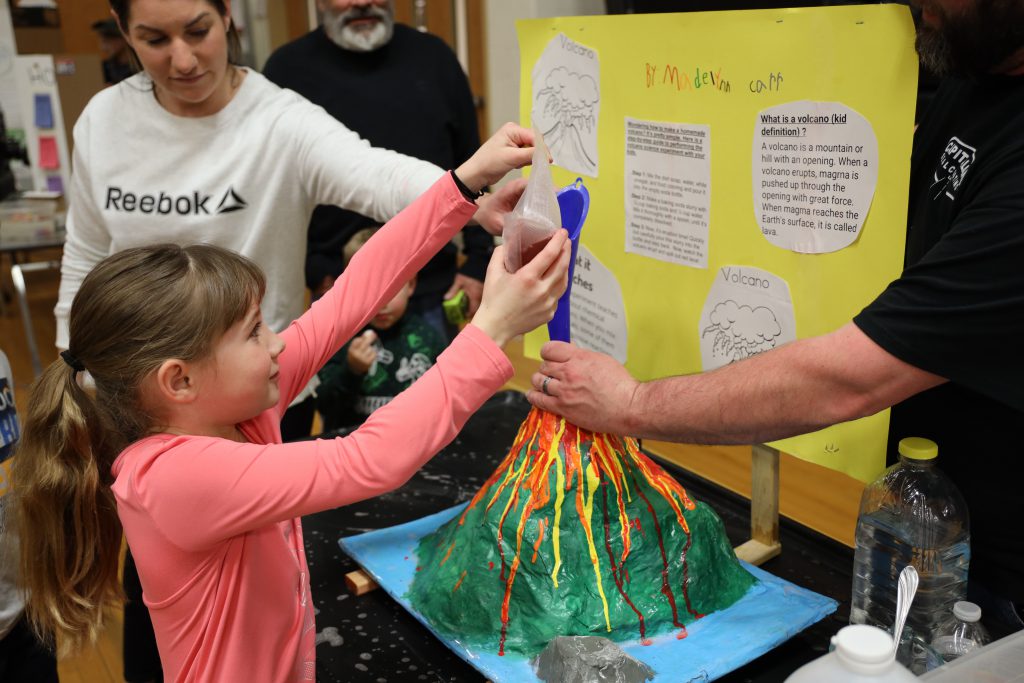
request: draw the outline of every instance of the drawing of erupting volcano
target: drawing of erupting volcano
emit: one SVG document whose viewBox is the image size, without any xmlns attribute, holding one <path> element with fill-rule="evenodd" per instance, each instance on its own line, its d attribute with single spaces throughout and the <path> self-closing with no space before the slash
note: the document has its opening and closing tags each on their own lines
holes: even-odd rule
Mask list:
<svg viewBox="0 0 1024 683">
<path fill-rule="evenodd" d="M 753 307 L 739 304 L 732 300 L 726 300 L 716 305 L 709 318 L 711 324 L 702 331 L 702 338 L 710 334 L 714 335 L 712 349 L 713 356 L 720 358 L 724 357 L 731 363 L 775 347 L 782 332 L 782 328 L 772 310 L 764 306 Z"/>
<path fill-rule="evenodd" d="M 598 168 L 597 159 L 597 107 L 600 101 L 597 83 L 592 76 L 570 71 L 565 67 L 557 67 L 548 73 L 543 82 L 545 86 L 536 94 L 535 105 L 536 119 L 546 142 L 557 165 L 591 176 L 596 176 Z"/>
<path fill-rule="evenodd" d="M 508 455 L 460 515 L 422 539 L 418 547 L 417 573 L 408 594 L 413 605 L 438 632 L 485 651 L 533 656 L 558 635 L 598 635 L 621 641 L 639 639 L 646 644 L 655 635 L 676 630 L 678 639 L 686 636 L 686 624 L 735 603 L 756 581 L 737 561 L 717 514 L 705 504 L 694 501 L 674 479 L 639 450 L 636 440 L 583 430 L 557 416 L 534 408 L 524 421 Z"/>
</svg>

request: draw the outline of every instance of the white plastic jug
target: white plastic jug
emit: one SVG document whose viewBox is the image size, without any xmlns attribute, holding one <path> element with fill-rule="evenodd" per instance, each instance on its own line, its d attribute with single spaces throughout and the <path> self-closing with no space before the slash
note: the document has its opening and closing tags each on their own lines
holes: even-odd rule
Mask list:
<svg viewBox="0 0 1024 683">
<path fill-rule="evenodd" d="M 869 625 L 851 625 L 843 628 L 832 639 L 833 651 L 803 666 L 786 679 L 786 683 L 914 683 L 918 678 L 893 659 L 893 638 L 884 630 Z"/>
</svg>

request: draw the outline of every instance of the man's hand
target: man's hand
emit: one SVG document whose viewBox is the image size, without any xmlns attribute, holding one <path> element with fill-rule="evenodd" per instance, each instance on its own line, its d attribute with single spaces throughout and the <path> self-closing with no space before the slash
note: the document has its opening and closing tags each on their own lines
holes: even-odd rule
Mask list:
<svg viewBox="0 0 1024 683">
<path fill-rule="evenodd" d="M 467 311 L 467 317 L 472 317 L 479 307 L 483 295 L 484 283 L 481 281 L 462 274 L 456 274 L 452 285 L 442 298 L 446 301 L 457 295 L 460 290 L 465 292 L 469 303 Z"/>
<path fill-rule="evenodd" d="M 374 344 L 377 340 L 377 334 L 372 330 L 366 330 L 363 334 L 353 339 L 349 347 L 347 355 L 347 361 L 352 372 L 358 375 L 365 375 L 376 360 L 377 354 L 377 350 Z"/>
<path fill-rule="evenodd" d="M 503 230 L 505 215 L 512 211 L 525 189 L 527 182 L 526 178 L 516 178 L 505 183 L 493 193 L 487 194 L 477 200 L 478 208 L 472 219 L 492 235 L 500 236 Z"/>
<path fill-rule="evenodd" d="M 541 349 L 542 363 L 538 372 L 532 375 L 533 390 L 527 393 L 528 400 L 537 407 L 563 416 L 578 426 L 595 431 L 625 435 L 629 435 L 627 416 L 639 384 L 622 365 L 607 355 L 582 349 L 564 342 L 548 342 Z"/>
</svg>

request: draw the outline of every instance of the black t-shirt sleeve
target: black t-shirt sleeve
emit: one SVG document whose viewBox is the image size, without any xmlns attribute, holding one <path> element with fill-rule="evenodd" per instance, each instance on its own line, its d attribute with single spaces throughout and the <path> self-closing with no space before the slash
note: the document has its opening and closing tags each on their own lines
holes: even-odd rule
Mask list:
<svg viewBox="0 0 1024 683">
<path fill-rule="evenodd" d="M 948 231 L 924 256 L 911 266 L 853 321 L 870 339 L 901 360 L 1019 409 L 1024 409 L 1024 356 L 1019 351 L 1024 334 L 1024 158 L 1008 160 L 975 179 L 977 189 L 960 210 Z"/>
<path fill-rule="evenodd" d="M 263 68 L 262 73 L 268 80 L 282 88 L 289 88 L 289 76 L 292 68 L 291 64 L 293 60 L 289 54 L 290 51 L 284 48 L 280 48 L 269 56 Z"/>
</svg>

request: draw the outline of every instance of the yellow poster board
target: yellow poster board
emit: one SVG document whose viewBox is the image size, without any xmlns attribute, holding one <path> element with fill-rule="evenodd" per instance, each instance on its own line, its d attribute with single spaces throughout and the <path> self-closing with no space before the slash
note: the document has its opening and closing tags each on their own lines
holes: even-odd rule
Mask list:
<svg viewBox="0 0 1024 683">
<path fill-rule="evenodd" d="M 640 379 L 699 372 L 793 340 L 831 332 L 849 321 L 899 274 L 902 269 L 917 72 L 911 16 L 904 5 L 868 5 L 801 9 L 555 18 L 517 22 L 521 63 L 521 119 L 543 131 L 555 159 L 554 186 L 563 187 L 582 177 L 591 201 L 577 262 L 577 279 L 595 276 L 597 298 L 573 325 L 589 326 L 590 346 L 615 354 Z M 868 481 L 883 467 L 889 411 L 875 416 L 773 444 L 781 450 Z M 548 335 L 543 329 L 526 336 L 525 353 L 536 358 Z M 771 331 L 745 336 L 738 326 L 746 319 Z"/>
</svg>

